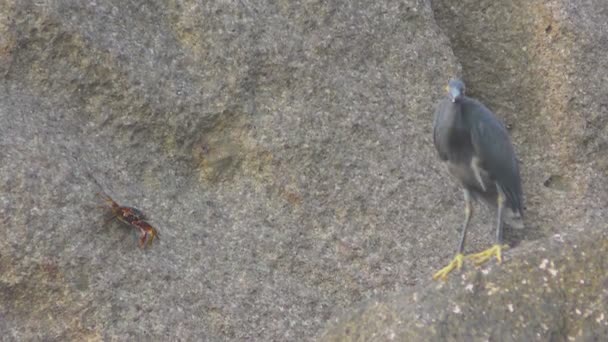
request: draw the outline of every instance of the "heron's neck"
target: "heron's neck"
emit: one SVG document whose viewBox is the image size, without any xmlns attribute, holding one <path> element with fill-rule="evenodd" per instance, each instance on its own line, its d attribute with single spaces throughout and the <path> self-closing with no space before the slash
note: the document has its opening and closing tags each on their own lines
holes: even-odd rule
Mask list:
<svg viewBox="0 0 608 342">
<path fill-rule="evenodd" d="M 465 128 L 463 123 L 462 112 L 462 104 L 460 99 L 459 101 L 455 102 L 450 101 L 448 105 L 449 115 L 447 115 L 447 125 L 450 129 L 450 135 L 454 134 L 457 135 Z"/>
</svg>

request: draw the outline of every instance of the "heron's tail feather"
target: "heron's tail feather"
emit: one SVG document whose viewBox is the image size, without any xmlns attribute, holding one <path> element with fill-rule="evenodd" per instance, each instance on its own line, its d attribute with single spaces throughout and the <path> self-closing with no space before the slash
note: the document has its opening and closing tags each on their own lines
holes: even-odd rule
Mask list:
<svg viewBox="0 0 608 342">
<path fill-rule="evenodd" d="M 507 208 L 504 212 L 504 220 L 506 224 L 512 228 L 517 229 L 521 229 L 525 228 L 524 221 L 522 216 L 520 212 L 515 212 Z"/>
</svg>

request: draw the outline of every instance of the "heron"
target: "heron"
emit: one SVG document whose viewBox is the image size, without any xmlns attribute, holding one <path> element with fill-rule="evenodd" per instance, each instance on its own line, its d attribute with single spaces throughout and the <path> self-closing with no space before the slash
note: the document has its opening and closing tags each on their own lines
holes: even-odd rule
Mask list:
<svg viewBox="0 0 608 342">
<path fill-rule="evenodd" d="M 459 183 L 463 190 L 464 198 L 464 217 L 456 256 L 449 264 L 434 274 L 432 278 L 446 280 L 449 273 L 462 267 L 465 258 L 464 249 L 467 230 L 473 214 L 473 201 L 485 203 L 496 210 L 495 234 L 495 243 L 490 249 L 466 256 L 478 266 L 496 257 L 498 263 L 502 263 L 502 250 L 509 247 L 503 243 L 503 227 L 505 223 L 514 228 L 523 228 L 523 197 L 520 173 L 517 158 L 507 130 L 496 116 L 482 103 L 465 95 L 465 84 L 459 79 L 451 79 L 446 87 L 447 95 L 438 103 L 433 124 L 433 140 L 440 159 L 447 164 L 448 171 Z"/>
</svg>

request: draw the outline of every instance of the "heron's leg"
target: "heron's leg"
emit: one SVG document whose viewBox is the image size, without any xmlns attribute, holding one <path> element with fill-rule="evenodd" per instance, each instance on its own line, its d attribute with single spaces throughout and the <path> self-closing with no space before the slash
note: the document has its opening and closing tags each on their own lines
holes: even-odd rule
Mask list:
<svg viewBox="0 0 608 342">
<path fill-rule="evenodd" d="M 467 231 L 473 212 L 472 201 L 470 191 L 464 188 L 463 194 L 464 192 L 465 208 L 465 221 L 464 219 L 458 250 L 458 254 L 463 254 Z"/>
<path fill-rule="evenodd" d="M 459 240 L 458 252 L 452 261 L 446 266 L 437 272 L 433 275 L 433 279 L 438 280 L 436 279 L 446 280 L 449 273 L 455 269 L 460 269 L 462 266 L 464 258 L 464 248 L 466 237 L 467 230 L 472 216 L 473 211 L 471 195 L 468 189 L 464 189 L 465 211 L 465 218 L 463 224 L 460 241 Z"/>
<path fill-rule="evenodd" d="M 484 251 L 468 256 L 475 264 L 480 265 L 490 260 L 494 255 L 499 263 L 503 262 L 502 261 L 502 249 L 508 248 L 508 246 L 503 244 L 503 215 L 505 204 L 505 197 L 504 193 L 497 184 L 497 207 L 496 230 L 496 243 L 490 248 Z"/>
<path fill-rule="evenodd" d="M 496 224 L 496 245 L 502 245 L 503 235 L 503 228 L 504 224 L 503 215 L 505 203 L 505 196 L 501 189 L 497 185 L 498 191 L 498 200 Z"/>
</svg>

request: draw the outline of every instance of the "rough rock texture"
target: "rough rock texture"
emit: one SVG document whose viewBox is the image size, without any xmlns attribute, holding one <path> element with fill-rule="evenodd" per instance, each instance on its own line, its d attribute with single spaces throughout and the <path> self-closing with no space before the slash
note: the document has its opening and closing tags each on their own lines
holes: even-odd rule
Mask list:
<svg viewBox="0 0 608 342">
<path fill-rule="evenodd" d="M 607 64 L 606 4 L 601 0 L 581 2 L 490 2 L 479 8 L 464 0 L 455 8 L 447 2 L 407 1 L 258 2 L 246 1 L 31 1 L 4 0 L 0 2 L 0 304 L 0 333 L 10 339 L 95 339 L 172 338 L 214 340 L 304 340 L 314 338 L 332 314 L 371 297 L 423 284 L 453 253 L 462 212 L 459 192 L 438 164 L 429 138 L 433 107 L 448 77 L 462 73 L 471 91 L 510 123 L 523 164 L 530 228 L 520 233 L 507 232 L 507 238 L 515 243 L 605 224 L 607 159 L 606 76 L 600 67 Z M 105 191 L 120 203 L 142 209 L 162 234 L 160 242 L 144 252 L 137 248 L 134 232 L 116 223 L 105 223 L 97 192 Z M 470 250 L 478 250 L 490 243 L 489 220 L 477 219 L 470 235 Z"/>
<path fill-rule="evenodd" d="M 404 287 L 429 277 L 429 270 L 443 260 L 435 251 L 453 245 L 433 237 L 442 218 L 434 214 L 446 188 L 453 192 L 453 185 L 440 177 L 430 141 L 430 125 L 434 100 L 441 94 L 446 75 L 457 73 L 457 66 L 446 38 L 440 35 L 429 4 L 416 1 L 371 3 L 347 1 L 265 4 L 249 2 L 167 1 L 56 1 L 41 2 L 3 1 L 1 110 L 0 219 L 2 223 L 0 292 L 9 300 L 0 302 L 1 331 L 14 338 L 118 337 L 125 338 L 195 338 L 205 340 L 303 340 L 323 326 L 335 307 L 346 307 L 378 292 Z M 133 232 L 113 222 L 103 228 L 104 214 L 94 193 L 102 189 L 121 203 L 142 209 L 161 233 L 161 241 L 145 252 L 138 250 Z"/>
<path fill-rule="evenodd" d="M 599 341 L 608 336 L 608 275 L 605 271 L 608 266 L 606 255 L 608 248 L 608 231 L 595 229 L 586 236 L 557 235 L 551 238 L 526 245 L 511 254 L 512 260 L 504 267 L 490 266 L 478 271 L 468 271 L 446 283 L 429 288 L 420 286 L 408 293 L 371 301 L 353 311 L 349 317 L 338 323 L 319 340 L 326 341 L 575 341 Z"/>
</svg>

